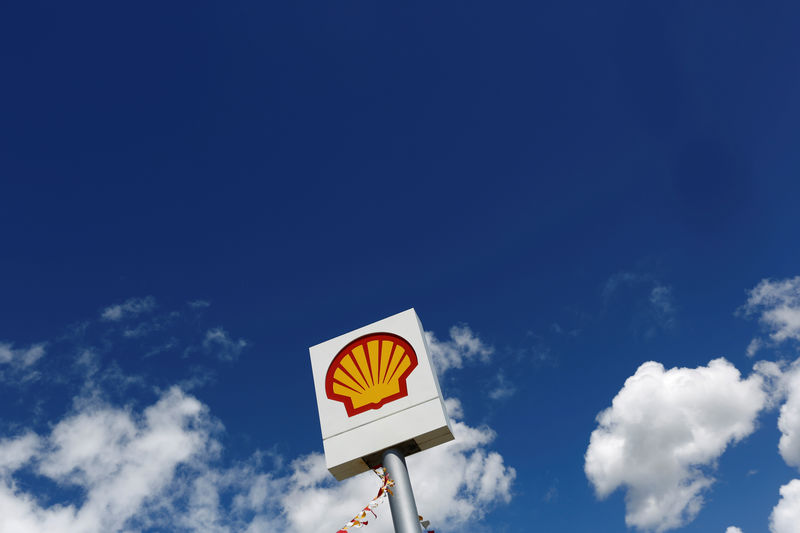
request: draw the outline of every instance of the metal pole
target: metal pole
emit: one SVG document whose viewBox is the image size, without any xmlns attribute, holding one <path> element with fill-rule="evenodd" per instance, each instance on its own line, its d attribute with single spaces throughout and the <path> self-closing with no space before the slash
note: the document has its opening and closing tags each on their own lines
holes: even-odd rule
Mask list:
<svg viewBox="0 0 800 533">
<path fill-rule="evenodd" d="M 382 460 L 390 478 L 394 481 L 393 494 L 389 494 L 389 501 L 395 533 L 420 533 L 421 529 L 416 505 L 404 456 L 401 452 L 395 449 L 389 449 L 384 452 Z"/>
</svg>

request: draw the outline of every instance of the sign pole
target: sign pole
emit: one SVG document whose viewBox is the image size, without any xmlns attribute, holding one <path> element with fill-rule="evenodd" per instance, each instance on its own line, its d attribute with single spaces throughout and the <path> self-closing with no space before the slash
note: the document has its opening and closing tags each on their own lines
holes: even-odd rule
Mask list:
<svg viewBox="0 0 800 533">
<path fill-rule="evenodd" d="M 389 495 L 389 501 L 395 533 L 420 533 L 421 529 L 417 508 L 412 489 L 404 456 L 401 452 L 395 449 L 389 449 L 384 452 L 382 459 L 383 465 L 387 470 L 388 475 L 394 482 L 393 493 Z"/>
</svg>

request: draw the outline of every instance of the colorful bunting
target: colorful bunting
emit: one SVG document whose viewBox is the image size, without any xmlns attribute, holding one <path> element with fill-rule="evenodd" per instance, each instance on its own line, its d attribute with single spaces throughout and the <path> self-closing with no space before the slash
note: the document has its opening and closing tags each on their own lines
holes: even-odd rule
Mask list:
<svg viewBox="0 0 800 533">
<path fill-rule="evenodd" d="M 377 467 L 374 471 L 377 476 L 381 479 L 382 483 L 377 495 L 351 520 L 340 529 L 336 533 L 347 533 L 347 530 L 361 528 L 368 525 L 367 517 L 367 513 L 371 513 L 376 519 L 377 517 L 375 510 L 383 501 L 387 499 L 389 494 L 393 494 L 391 489 L 394 485 L 394 481 L 390 479 L 386 470 L 384 467 Z M 427 533 L 434 533 L 434 531 L 427 531 L 429 521 L 424 520 L 422 516 L 418 516 L 421 525 L 421 529 Z"/>
</svg>

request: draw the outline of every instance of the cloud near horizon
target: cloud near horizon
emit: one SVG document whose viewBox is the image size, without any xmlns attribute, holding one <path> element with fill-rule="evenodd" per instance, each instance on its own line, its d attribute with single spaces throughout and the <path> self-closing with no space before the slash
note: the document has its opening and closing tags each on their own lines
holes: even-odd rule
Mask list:
<svg viewBox="0 0 800 533">
<path fill-rule="evenodd" d="M 115 367 L 113 379 L 101 376 L 96 355 L 84 350 L 74 361 L 74 374 L 84 376 L 73 384 L 65 414 L 37 425 L 19 423 L 13 433 L 0 434 L 0 530 L 18 533 L 106 533 L 112 531 L 128 533 L 150 529 L 203 533 L 334 532 L 350 519 L 375 494 L 380 482 L 370 471 L 338 484 L 326 470 L 322 453 L 314 452 L 286 457 L 255 449 L 248 460 L 224 461 L 225 429 L 201 399 L 174 385 L 155 393 L 144 384 L 152 401 L 141 404 L 123 404 L 105 389 L 127 378 Z M 516 473 L 498 452 L 489 449 L 496 433 L 488 426 L 471 426 L 464 421 L 464 410 L 456 397 L 445 400 L 457 440 L 407 458 L 420 511 L 436 526 L 453 531 L 468 531 L 493 507 L 510 502 Z M 433 348 L 455 365 L 455 358 L 482 359 L 492 352 L 467 328 L 451 328 L 452 339 L 442 348 L 432 335 Z M 206 330 L 210 350 L 236 355 L 244 346 L 220 327 Z M 145 311 L 140 299 L 132 299 L 97 320 L 95 326 L 112 323 Z M 370 524 L 368 531 L 383 533 L 393 530 L 388 504 L 377 510 L 379 518 Z"/>
<path fill-rule="evenodd" d="M 450 399 L 448 405 L 453 421 L 454 441 L 408 457 L 407 461 L 419 512 L 437 528 L 443 527 L 451 531 L 471 531 L 476 520 L 480 520 L 488 510 L 499 504 L 509 503 L 512 497 L 512 487 L 516 474 L 514 469 L 506 465 L 502 456 L 486 448 L 496 437 L 489 427 L 472 427 L 457 419 L 461 408 L 457 400 Z M 320 453 L 313 453 L 293 460 L 290 475 L 272 481 L 280 484 L 283 488 L 276 499 L 259 500 L 254 510 L 272 506 L 280 510 L 287 523 L 286 531 L 302 531 L 312 533 L 330 533 L 337 530 L 362 508 L 380 486 L 377 479 L 371 471 L 336 484 L 325 467 L 324 456 Z M 391 533 L 393 529 L 389 508 L 387 503 L 375 511 L 379 518 L 371 520 L 367 530 L 372 533 Z M 258 518 L 267 524 L 269 514 Z"/>
<path fill-rule="evenodd" d="M 0 531 L 13 531 L 17 533 L 87 533 L 122 530 L 153 497 L 161 494 L 174 478 L 177 468 L 198 455 L 213 442 L 209 437 L 209 421 L 206 409 L 198 400 L 174 388 L 161 395 L 157 402 L 137 414 L 97 401 L 89 401 L 56 423 L 49 434 L 39 435 L 31 431 L 0 441 L 0 457 L 4 457 L 0 474 Z M 17 481 L 17 474 L 26 472 L 63 490 L 77 489 L 85 495 L 80 503 L 64 501 L 51 505 L 43 505 L 41 495 L 28 492 Z"/>
</svg>

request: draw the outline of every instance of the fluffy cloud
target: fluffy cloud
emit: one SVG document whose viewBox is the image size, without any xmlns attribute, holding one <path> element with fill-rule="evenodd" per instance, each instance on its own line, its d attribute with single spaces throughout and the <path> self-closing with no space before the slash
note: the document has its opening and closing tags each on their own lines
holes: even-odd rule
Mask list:
<svg viewBox="0 0 800 533">
<path fill-rule="evenodd" d="M 18 533 L 98 533 L 154 530 L 205 533 L 287 533 L 297 531 L 330 533 L 345 523 L 375 495 L 379 480 L 369 472 L 338 484 L 328 472 L 320 452 L 286 459 L 257 451 L 247 461 L 224 464 L 221 444 L 222 426 L 199 400 L 175 386 L 160 394 L 154 403 L 142 409 L 112 405 L 102 389 L 110 384 L 92 377 L 99 373 L 97 355 L 85 349 L 74 364 L 94 385 L 81 387 L 67 416 L 50 421 L 44 433 L 25 429 L 13 435 L 0 435 L 0 530 Z M 456 440 L 407 459 L 420 511 L 437 527 L 443 526 L 454 532 L 469 530 L 490 508 L 510 501 L 516 472 L 490 446 L 496 435 L 488 426 L 474 427 L 464 423 L 461 402 L 451 397 L 444 402 L 452 418 Z M 458 350 L 461 358 L 486 358 L 491 351 L 466 328 L 454 328 L 446 349 Z M 218 353 L 238 354 L 248 343 L 231 339 L 223 328 L 208 329 L 203 348 Z M 378 510 L 379 519 L 369 524 L 374 533 L 393 531 L 388 503 Z"/>
<path fill-rule="evenodd" d="M 30 432 L 17 437 L 0 440 L 0 476 L 4 476 L 11 472 L 15 471 L 25 464 L 35 455 L 41 444 L 41 440 L 38 435 Z"/>
<path fill-rule="evenodd" d="M 472 427 L 463 422 L 464 412 L 459 399 L 447 398 L 445 404 L 452 423 L 455 440 L 406 458 L 419 511 L 436 527 L 446 527 L 451 531 L 467 531 L 493 506 L 510 502 L 516 471 L 507 465 L 499 453 L 487 449 L 496 436 L 489 427 Z M 280 477 L 261 477 L 253 486 L 256 490 L 247 490 L 248 498 L 238 498 L 240 512 L 244 508 L 256 513 L 248 525 L 247 532 L 302 531 L 311 533 L 335 531 L 356 514 L 374 494 L 379 486 L 378 479 L 371 473 L 365 473 L 337 484 L 326 470 L 323 455 L 315 453 L 294 460 L 287 475 Z M 427 342 L 439 374 L 473 360 L 488 361 L 494 350 L 480 339 L 466 326 L 454 326 L 449 330 L 450 340 L 440 342 L 432 332 L 426 332 Z M 389 533 L 393 531 L 388 503 L 369 524 L 372 533 Z M 279 515 L 286 523 L 276 523 Z"/>
<path fill-rule="evenodd" d="M 743 380 L 737 369 L 724 359 L 715 359 L 706 367 L 665 369 L 661 364 L 654 362 L 643 363 L 614 398 L 611 407 L 598 414 L 598 428 L 593 431 L 585 458 L 585 472 L 601 498 L 622 487 L 626 488 L 626 524 L 645 530 L 663 531 L 678 527 L 692 520 L 703 505 L 703 494 L 714 482 L 708 471 L 730 443 L 741 440 L 753 431 L 756 417 L 766 403 L 766 393 L 762 390 L 763 378 L 757 373 Z"/>
<path fill-rule="evenodd" d="M 379 488 L 379 480 L 370 471 L 337 484 L 327 470 L 322 453 L 313 453 L 295 458 L 286 469 L 266 468 L 260 459 L 223 468 L 215 463 L 220 448 L 213 436 L 215 426 L 202 403 L 174 388 L 140 414 L 106 405 L 91 405 L 57 423 L 48 436 L 30 434 L 0 441 L 0 530 L 21 533 L 104 533 L 108 531 L 133 531 L 151 528 L 201 533 L 276 532 L 329 533 L 338 529 L 364 506 Z M 497 452 L 486 449 L 496 436 L 489 427 L 472 427 L 457 419 L 452 422 L 456 440 L 407 459 L 420 512 L 436 526 L 446 525 L 449 531 L 467 531 L 492 507 L 510 501 L 515 473 Z M 22 491 L 14 482 L 13 472 L 26 468 L 62 486 L 78 488 L 87 494 L 82 504 L 41 505 L 35 494 Z M 369 523 L 372 533 L 391 533 L 393 529 L 388 503 L 377 509 L 378 519 Z M 455 417 L 463 412 L 457 399 L 447 400 L 448 411 Z"/>
<path fill-rule="evenodd" d="M 795 479 L 780 488 L 780 494 L 781 498 L 779 502 L 775 507 L 770 517 L 770 529 L 772 533 L 797 533 L 800 522 L 800 479 Z"/>
<path fill-rule="evenodd" d="M 492 429 L 471 427 L 456 419 L 453 424 L 456 440 L 425 452 L 407 457 L 407 461 L 419 512 L 435 526 L 445 525 L 451 531 L 465 531 L 488 510 L 497 504 L 509 502 L 512 496 L 511 488 L 516 475 L 514 469 L 505 465 L 502 456 L 485 448 L 496 437 Z M 260 531 L 258 524 L 271 522 L 274 531 L 301 531 L 311 533 L 327 533 L 337 530 L 362 508 L 376 492 L 379 485 L 378 477 L 369 472 L 336 484 L 325 467 L 324 456 L 314 453 L 297 459 L 291 463 L 291 472 L 281 478 L 255 478 L 251 490 L 245 492 L 246 497 L 239 499 L 238 505 L 258 513 L 250 522 L 251 531 Z M 391 533 L 393 529 L 388 503 L 377 509 L 378 518 L 370 521 L 369 530 L 373 533 Z M 452 414 L 460 412 L 460 404 L 452 399 L 447 402 Z M 273 523 L 277 516 L 270 509 L 279 510 L 285 522 L 281 527 Z"/>
<path fill-rule="evenodd" d="M 143 298 L 131 298 L 120 304 L 115 304 L 104 309 L 101 313 L 101 319 L 108 321 L 118 321 L 136 316 L 150 311 L 154 309 L 156 305 L 155 299 L 151 296 Z"/>
<path fill-rule="evenodd" d="M 469 362 L 477 359 L 486 363 L 494 352 L 494 347 L 487 345 L 475 335 L 469 327 L 465 326 L 452 326 L 449 331 L 450 340 L 439 341 L 432 331 L 425 332 L 427 342 L 435 367 L 440 374 L 452 368 L 461 368 L 465 362 Z"/>
<path fill-rule="evenodd" d="M 748 293 L 748 300 L 740 310 L 749 316 L 756 315 L 768 333 L 770 339 L 754 338 L 748 346 L 746 355 L 751 356 L 763 347 L 791 340 L 800 341 L 800 276 L 779 280 L 764 279 Z M 800 358 L 787 368 L 785 364 L 761 361 L 755 367 L 769 381 L 772 403 L 782 403 L 778 420 L 778 427 L 781 433 L 778 447 L 781 456 L 788 465 L 800 468 Z M 796 479 L 780 488 L 781 499 L 774 508 L 770 518 L 770 530 L 774 533 L 786 533 L 795 532 L 800 521 L 800 480 Z"/>
<path fill-rule="evenodd" d="M 793 278 L 775 281 L 768 279 L 764 279 L 748 293 L 748 299 L 741 310 L 748 316 L 757 315 L 760 321 L 768 331 L 770 339 L 774 342 L 781 342 L 789 339 L 800 340 L 800 275 Z M 752 356 L 765 344 L 760 339 L 754 339 L 748 347 L 747 353 Z"/>
<path fill-rule="evenodd" d="M 757 338 L 751 340 L 746 349 L 746 355 L 749 357 L 753 357 L 764 345 L 764 340 Z"/>
<path fill-rule="evenodd" d="M 726 530 L 726 532 L 724 533 L 743 533 L 741 529 L 737 527 L 733 526 L 729 526 Z"/>
<path fill-rule="evenodd" d="M 778 403 L 782 401 L 778 422 L 778 427 L 781 433 L 778 449 L 783 459 L 788 465 L 800 468 L 800 358 L 790 365 L 762 361 L 756 365 L 756 369 L 767 378 L 773 402 Z M 770 530 L 774 533 L 784 533 L 795 532 L 800 521 L 800 480 L 796 479 L 780 488 L 781 499 L 774 508 L 770 520 Z"/>
<path fill-rule="evenodd" d="M 440 377 L 452 368 L 462 368 L 465 364 L 477 361 L 484 363 L 488 363 L 495 351 L 493 346 L 487 344 L 482 340 L 466 325 L 451 327 L 449 331 L 450 340 L 439 340 L 434 333 L 429 331 L 425 331 L 426 341 L 435 367 Z M 492 400 L 501 400 L 513 396 L 516 391 L 515 385 L 501 369 L 488 384 L 489 390 L 487 394 Z M 541 352 L 539 357 L 543 359 L 547 356 L 546 352 Z"/>
<path fill-rule="evenodd" d="M 179 465 L 184 464 L 210 445 L 206 411 L 201 402 L 173 388 L 137 417 L 125 409 L 92 403 L 56 424 L 49 435 L 43 437 L 29 434 L 0 443 L 0 455 L 11 454 L 3 462 L 4 469 L 0 478 L 0 531 L 13 531 L 19 533 L 42 533 L 56 531 L 63 533 L 96 533 L 121 530 L 149 499 L 158 497 L 171 482 Z M 35 494 L 26 492 L 16 485 L 13 472 L 28 465 L 40 479 L 46 479 L 65 487 L 75 487 L 86 495 L 81 504 L 70 503 L 42 506 Z"/>
<path fill-rule="evenodd" d="M 783 459 L 788 465 L 800 468 L 800 358 L 790 365 L 783 362 L 759 361 L 754 367 L 755 371 L 764 378 L 765 389 L 768 393 L 768 402 L 770 407 L 780 406 L 780 413 L 778 419 L 778 427 L 781 433 L 778 448 Z"/>
</svg>

